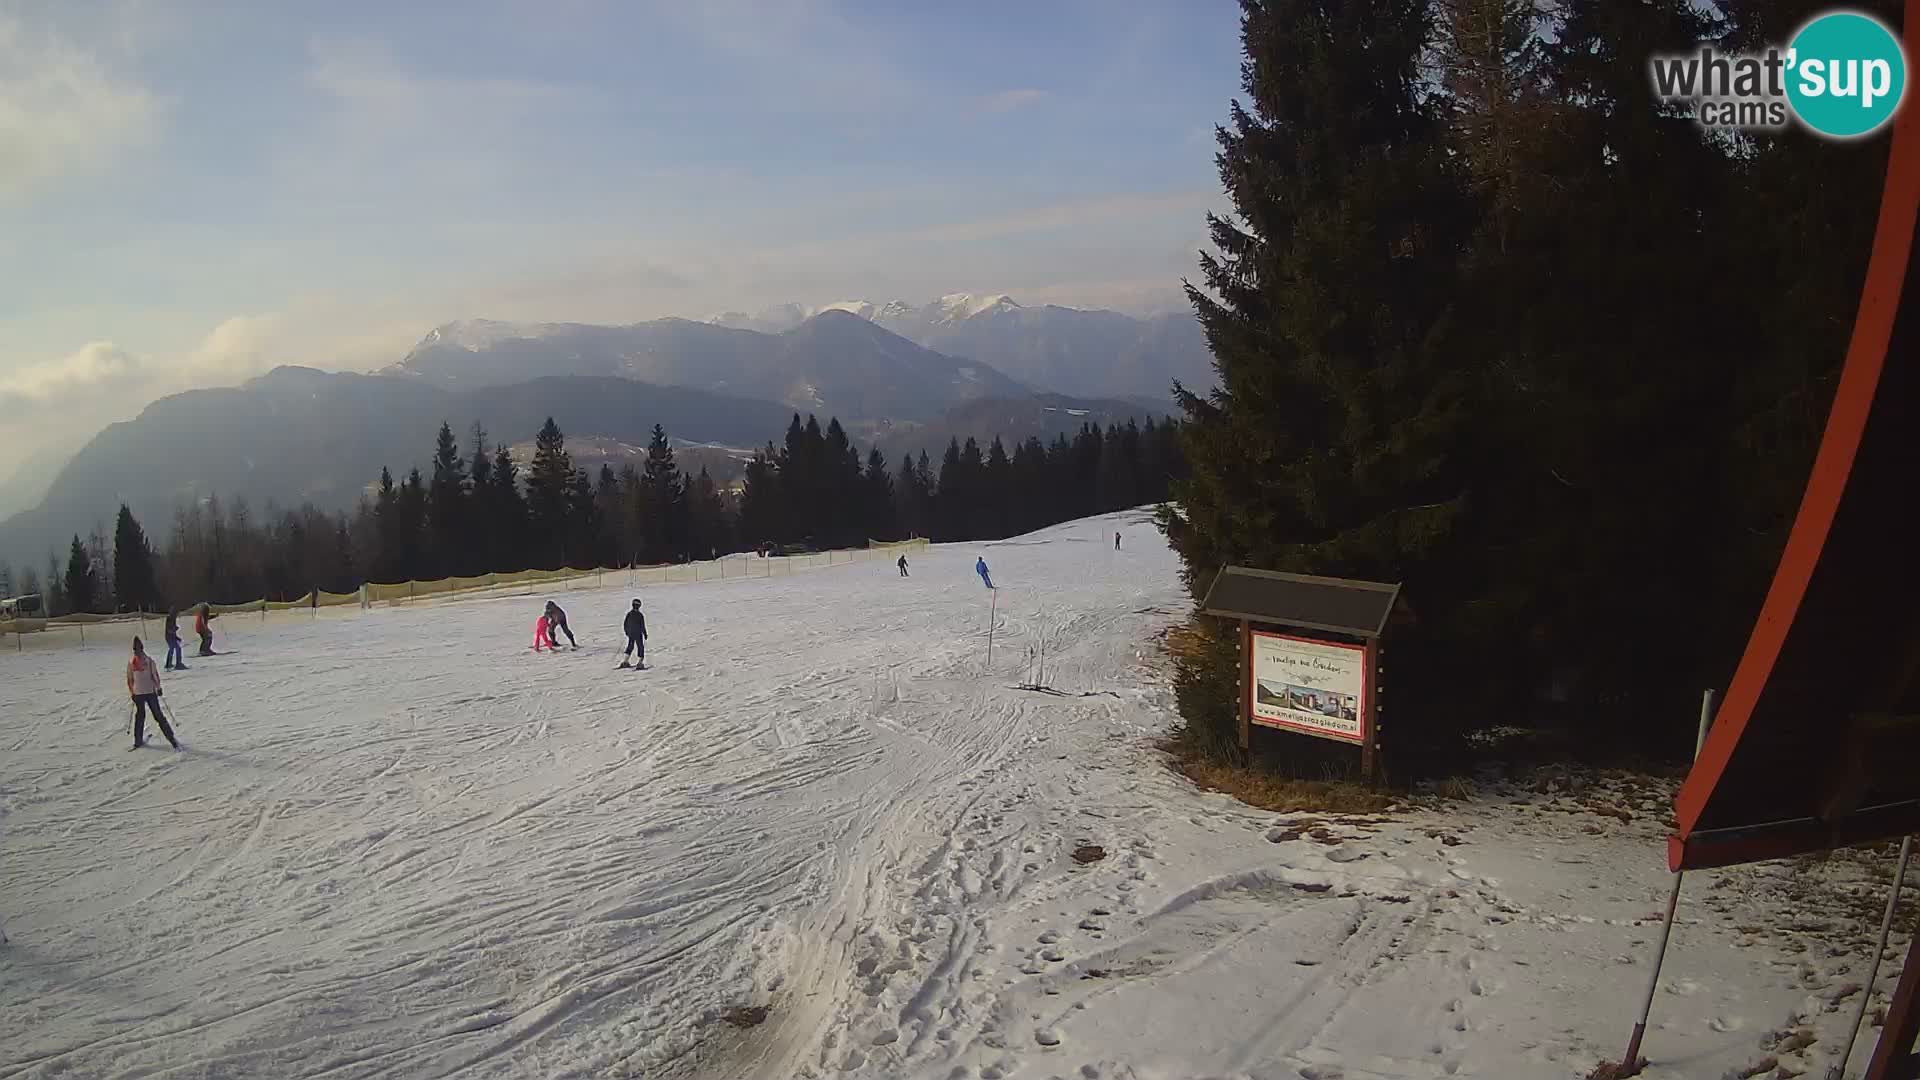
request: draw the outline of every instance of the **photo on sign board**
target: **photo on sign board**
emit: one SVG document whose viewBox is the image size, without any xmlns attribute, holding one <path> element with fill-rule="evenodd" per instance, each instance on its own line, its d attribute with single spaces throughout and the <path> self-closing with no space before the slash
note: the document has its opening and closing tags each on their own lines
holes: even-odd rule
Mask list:
<svg viewBox="0 0 1920 1080">
<path fill-rule="evenodd" d="M 1363 742 L 1367 734 L 1360 713 L 1365 681 L 1365 653 L 1363 647 L 1264 633 L 1254 633 L 1252 723 L 1346 741 Z"/>
</svg>

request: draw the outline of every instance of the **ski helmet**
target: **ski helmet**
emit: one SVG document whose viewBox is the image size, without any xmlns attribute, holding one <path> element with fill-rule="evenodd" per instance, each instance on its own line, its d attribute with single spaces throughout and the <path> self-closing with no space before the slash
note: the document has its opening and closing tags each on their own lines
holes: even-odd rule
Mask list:
<svg viewBox="0 0 1920 1080">
<path fill-rule="evenodd" d="M 632 601 L 632 607 L 636 609 L 640 608 L 642 605 L 641 599 L 635 597 Z"/>
</svg>

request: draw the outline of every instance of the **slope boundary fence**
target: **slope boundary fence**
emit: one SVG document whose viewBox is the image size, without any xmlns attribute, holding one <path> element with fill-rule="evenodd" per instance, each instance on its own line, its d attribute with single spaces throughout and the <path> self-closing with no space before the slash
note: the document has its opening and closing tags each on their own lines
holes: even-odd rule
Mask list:
<svg viewBox="0 0 1920 1080">
<path fill-rule="evenodd" d="M 263 623 L 281 619 L 365 612 L 375 608 L 444 603 L 516 595 L 531 595 L 538 589 L 568 591 L 624 582 L 632 588 L 752 578 L 777 578 L 819 569 L 872 561 L 890 561 L 899 554 L 929 546 L 930 540 L 917 539 L 897 542 L 870 541 L 867 547 L 767 556 L 743 552 L 697 562 L 583 569 L 567 568 L 388 583 L 368 582 L 352 594 L 315 590 L 293 600 L 262 599 L 233 604 L 206 603 L 215 617 L 253 616 Z M 0 647 L 11 637 L 12 651 L 20 652 L 29 647 L 87 647 L 90 628 L 97 643 L 111 633 L 117 643 L 125 629 L 156 638 L 162 631 L 165 614 L 143 613 L 73 614 L 43 619 L 21 618 L 0 621 Z M 194 644 L 189 615 L 199 604 L 182 607 L 182 637 Z M 150 651 L 165 652 L 156 639 Z"/>
</svg>

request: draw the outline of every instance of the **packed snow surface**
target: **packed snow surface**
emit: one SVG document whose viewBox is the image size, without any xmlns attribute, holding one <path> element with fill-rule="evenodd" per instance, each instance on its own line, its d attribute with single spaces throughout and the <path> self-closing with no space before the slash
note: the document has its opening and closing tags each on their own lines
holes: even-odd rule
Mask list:
<svg viewBox="0 0 1920 1080">
<path fill-rule="evenodd" d="M 578 1077 L 1278 1078 L 1575 1077 L 1622 1050 L 1645 979 L 1669 878 L 1661 860 L 1665 787 L 1627 776 L 1483 783 L 1476 797 L 1368 817 L 1267 813 L 1193 788 L 1153 750 L 1172 720 L 1168 669 L 1157 639 L 1186 609 L 1173 558 L 1143 515 L 1127 513 L 1004 542 L 911 552 L 909 579 L 887 562 L 646 590 L 651 670 L 617 671 L 625 585 L 558 594 L 583 649 L 548 657 L 527 650 L 542 596 L 217 622 L 225 654 L 166 677 L 166 702 L 189 749 L 128 751 L 122 633 L 0 657 L 0 990 L 0 1077 Z M 1646 1050 L 1656 1079 L 1823 1071 L 1857 1002 L 1888 864 L 1876 855 L 1691 876 Z M 971 571 L 983 553 L 1000 588 L 992 667 L 986 657 L 990 596 Z M 1049 693 L 1018 689 L 1044 645 Z"/>
</svg>

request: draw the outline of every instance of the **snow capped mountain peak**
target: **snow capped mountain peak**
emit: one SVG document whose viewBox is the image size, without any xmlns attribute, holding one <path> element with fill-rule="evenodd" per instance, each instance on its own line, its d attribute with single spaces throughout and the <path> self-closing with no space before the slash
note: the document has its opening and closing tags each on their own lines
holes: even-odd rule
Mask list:
<svg viewBox="0 0 1920 1080">
<path fill-rule="evenodd" d="M 537 336 L 537 328 L 513 323 L 486 319 L 470 319 L 451 322 L 434 329 L 428 333 L 422 345 L 442 344 L 472 350 L 484 349 L 505 340 Z"/>
<path fill-rule="evenodd" d="M 966 293 L 956 293 L 943 296 L 935 303 L 948 321 L 956 321 L 969 318 L 998 309 L 1017 309 L 1021 306 L 1004 294 L 996 294 L 980 296 Z"/>
<path fill-rule="evenodd" d="M 824 305 L 808 312 L 808 317 L 828 311 L 843 311 L 857 316 L 861 318 L 871 320 L 875 317 L 876 309 L 875 305 L 866 301 L 842 301 Z"/>
</svg>

